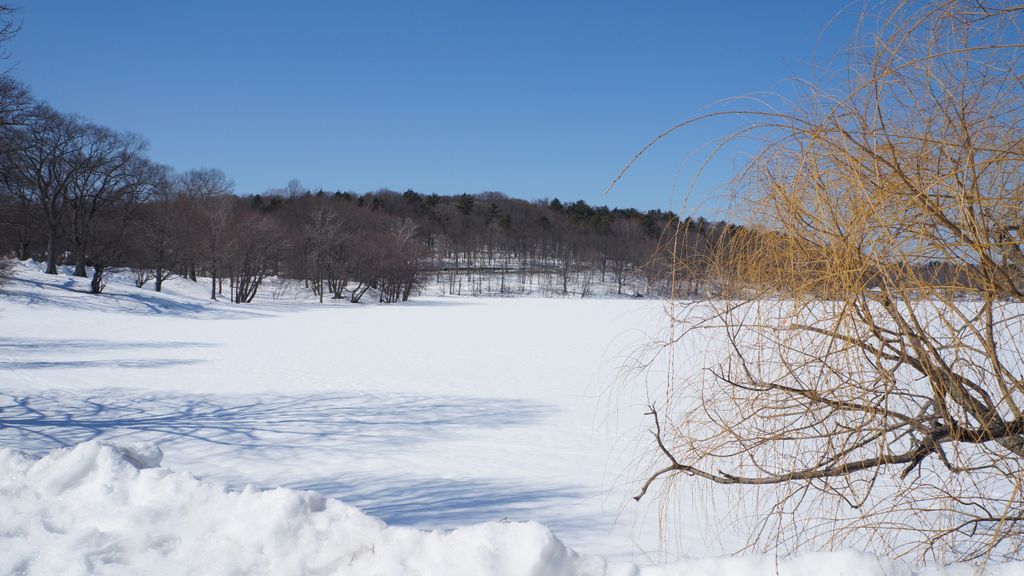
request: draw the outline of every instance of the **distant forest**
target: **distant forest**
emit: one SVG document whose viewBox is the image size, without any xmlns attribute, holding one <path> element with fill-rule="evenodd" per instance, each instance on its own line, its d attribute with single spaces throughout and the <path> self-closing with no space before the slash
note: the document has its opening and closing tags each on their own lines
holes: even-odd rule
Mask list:
<svg viewBox="0 0 1024 576">
<path fill-rule="evenodd" d="M 555 199 L 529 202 L 494 192 L 449 196 L 385 190 L 362 194 L 305 190 L 296 180 L 285 188 L 251 196 L 235 195 L 231 180 L 218 169 L 200 169 L 177 173 L 147 157 L 144 138 L 100 126 L 34 101 L 26 89 L 9 77 L 0 81 L 0 254 L 47 262 L 47 273 L 57 273 L 57 265 L 74 265 L 78 277 L 92 273 L 92 291 L 102 293 L 105 273 L 112 268 L 131 268 L 140 287 L 151 284 L 158 291 L 172 274 L 209 283 L 210 297 L 250 303 L 267 276 L 298 280 L 321 300 L 345 298 L 357 303 L 368 294 L 382 302 L 405 301 L 423 285 L 443 294 L 497 294 L 628 295 L 701 294 L 707 290 L 700 265 L 709 250 L 736 231 L 736 226 L 678 217 L 671 212 L 611 208 Z M 672 250 L 660 250 L 667 230 L 672 236 Z"/>
</svg>

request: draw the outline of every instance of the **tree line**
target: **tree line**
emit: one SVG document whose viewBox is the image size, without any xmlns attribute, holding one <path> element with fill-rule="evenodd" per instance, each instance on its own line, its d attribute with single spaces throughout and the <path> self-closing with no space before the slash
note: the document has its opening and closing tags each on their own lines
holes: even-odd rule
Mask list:
<svg viewBox="0 0 1024 576">
<path fill-rule="evenodd" d="M 446 294 L 509 294 L 541 292 L 588 296 L 599 286 L 618 294 L 665 294 L 670 290 L 672 273 L 684 276 L 693 295 L 707 289 L 702 271 L 693 266 L 683 273 L 657 250 L 667 229 L 682 227 L 690 256 L 697 258 L 734 231 L 734 227 L 701 219 L 680 221 L 675 214 L 658 210 L 617 209 L 555 199 L 529 202 L 494 192 L 448 196 L 384 190 L 367 193 L 310 191 L 294 180 L 287 188 L 252 196 L 236 195 L 232 181 L 221 170 L 205 168 L 176 172 L 148 157 L 146 139 L 136 134 L 110 129 L 36 101 L 23 86 L 7 76 L 0 86 L 0 245 L 2 253 L 45 261 L 48 274 L 56 274 L 60 265 L 74 265 L 74 275 L 84 277 L 92 269 L 91 291 L 102 293 L 105 273 L 112 267 L 131 268 L 140 287 L 152 282 L 158 292 L 171 275 L 209 279 L 211 299 L 224 297 L 238 303 L 251 302 L 266 277 L 274 275 L 299 281 L 320 298 L 359 300 L 370 291 L 382 302 L 404 301 L 423 283 L 432 283 Z"/>
<path fill-rule="evenodd" d="M 294 180 L 286 187 L 251 196 L 236 193 L 232 181 L 220 170 L 208 168 L 177 171 L 149 157 L 145 137 L 112 129 L 37 101 L 26 87 L 5 72 L 0 74 L 0 255 L 44 261 L 46 273 L 57 274 L 59 265 L 73 265 L 76 277 L 92 271 L 91 290 L 98 294 L 104 290 L 106 272 L 112 268 L 130 268 L 139 287 L 151 284 L 158 292 L 171 275 L 209 282 L 210 297 L 250 303 L 268 275 L 299 281 L 319 298 L 360 300 L 370 292 L 383 303 L 405 300 L 423 283 L 448 294 L 499 294 L 546 293 L 587 296 L 600 289 L 617 294 L 707 294 L 719 288 L 707 275 L 711 251 L 738 230 L 727 223 L 685 218 L 660 210 L 617 209 L 555 199 L 530 202 L 495 193 L 444 195 L 384 190 L 367 193 L 310 191 Z M 0 3 L 0 49 L 18 30 L 14 8 Z M 665 250 L 667 237 L 675 250 Z"/>
<path fill-rule="evenodd" d="M 85 276 L 91 267 L 93 293 L 103 292 L 105 272 L 113 267 L 130 268 L 139 287 L 151 284 L 158 292 L 171 275 L 209 281 L 211 299 L 224 297 L 238 303 L 251 302 L 266 277 L 278 276 L 299 281 L 321 300 L 346 298 L 356 303 L 370 291 L 382 302 L 406 300 L 422 283 L 432 283 L 444 293 L 461 294 L 548 292 L 586 296 L 599 284 L 618 294 L 666 293 L 670 266 L 655 255 L 665 229 L 680 222 L 673 213 L 589 206 L 586 202 L 563 203 L 557 199 L 529 202 L 493 192 L 452 196 L 383 190 L 367 193 L 309 191 L 294 181 L 287 189 L 249 196 L 235 194 L 232 182 L 222 171 L 208 168 L 177 172 L 148 158 L 142 137 L 105 128 L 30 100 L 26 96 L 16 116 L 0 126 L 0 250 L 17 258 L 45 260 L 47 273 L 56 274 L 60 265 L 74 265 L 74 275 Z M 723 223 L 686 219 L 694 251 L 715 245 L 730 228 Z M 697 274 L 690 274 L 698 291 Z"/>
</svg>

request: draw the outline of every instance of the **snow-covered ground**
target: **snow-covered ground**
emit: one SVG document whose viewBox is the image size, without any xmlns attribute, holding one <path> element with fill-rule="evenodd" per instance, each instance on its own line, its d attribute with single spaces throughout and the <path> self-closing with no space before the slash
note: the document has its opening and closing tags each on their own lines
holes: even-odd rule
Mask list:
<svg viewBox="0 0 1024 576">
<path fill-rule="evenodd" d="M 970 574 L 971 567 L 917 570 L 905 564 L 858 553 L 817 554 L 781 561 L 757 557 L 681 561 L 684 557 L 714 556 L 739 544 L 733 534 L 707 534 L 696 514 L 670 520 L 684 525 L 679 541 L 659 542 L 657 501 L 632 502 L 650 444 L 643 436 L 645 399 L 660 388 L 658 363 L 645 372 L 623 370 L 652 339 L 665 335 L 660 302 L 628 299 L 540 299 L 421 298 L 399 305 L 318 304 L 297 300 L 287 289 L 269 290 L 252 306 L 208 301 L 207 286 L 180 279 L 170 281 L 162 295 L 114 276 L 103 296 L 87 295 L 88 280 L 46 274 L 22 264 L 0 294 L 0 574 L 703 574 Z M 999 573 L 1024 573 L 1022 566 L 989 567 Z"/>
</svg>

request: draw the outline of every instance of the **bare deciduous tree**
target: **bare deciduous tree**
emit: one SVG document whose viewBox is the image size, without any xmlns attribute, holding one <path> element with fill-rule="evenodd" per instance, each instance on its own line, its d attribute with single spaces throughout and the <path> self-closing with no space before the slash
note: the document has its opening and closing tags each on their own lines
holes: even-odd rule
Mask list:
<svg viewBox="0 0 1024 576">
<path fill-rule="evenodd" d="M 861 547 L 891 554 L 943 560 L 1019 556 L 1024 549 L 1024 375 L 1020 341 L 1024 330 L 1024 236 L 1024 70 L 1019 6 L 1001 2 L 896 2 L 890 15 L 863 18 L 864 42 L 849 58 L 848 85 L 831 95 L 825 86 L 812 86 L 808 98 L 787 109 L 745 112 L 768 143 L 738 180 L 752 227 L 712 253 L 705 262 L 729 298 L 676 304 L 677 341 L 713 343 L 701 371 L 681 371 L 651 410 L 658 459 L 638 497 L 660 482 L 677 498 L 714 498 L 723 485 L 742 493 L 751 547 L 789 551 L 802 547 Z"/>
<path fill-rule="evenodd" d="M 161 292 L 164 282 L 174 274 L 176 269 L 182 264 L 185 253 L 192 239 L 188 238 L 190 213 L 188 199 L 182 195 L 176 180 L 169 178 L 162 178 L 158 183 L 149 202 L 140 207 L 133 234 L 135 238 L 131 263 L 136 275 L 136 286 L 141 287 L 151 279 L 155 281 L 155 292 Z"/>
<path fill-rule="evenodd" d="M 137 211 L 165 183 L 167 170 L 165 166 L 156 164 L 143 157 L 135 156 L 119 170 L 115 199 L 91 216 L 89 250 L 89 262 L 93 268 L 93 276 L 91 280 L 91 291 L 95 294 L 101 294 L 106 284 L 104 275 L 107 269 L 123 260 L 136 244 L 135 239 L 129 239 L 129 234 L 136 229 Z"/>
<path fill-rule="evenodd" d="M 65 219 L 68 194 L 76 176 L 75 163 L 71 160 L 79 155 L 84 144 L 85 124 L 76 118 L 60 113 L 45 105 L 38 105 L 32 109 L 22 126 L 4 126 L 0 134 L 0 151 L 3 155 L 3 173 L 5 188 L 39 209 L 44 221 L 46 236 L 46 274 L 57 274 L 57 239 Z"/>
<path fill-rule="evenodd" d="M 241 213 L 236 215 L 230 226 L 229 241 L 224 250 L 224 259 L 229 277 L 232 293 L 232 301 L 236 303 L 251 303 L 265 278 L 273 274 L 284 250 L 284 240 L 276 222 L 262 214 L 254 213 Z"/>
<path fill-rule="evenodd" d="M 206 263 L 211 279 L 211 299 L 216 300 L 219 290 L 218 280 L 221 273 L 222 247 L 227 242 L 227 233 L 231 212 L 231 200 L 229 196 L 233 188 L 233 183 L 222 171 L 215 169 L 193 169 L 180 176 L 178 184 L 183 195 L 189 199 L 192 212 L 190 220 L 199 222 L 193 226 L 196 239 L 192 253 L 194 260 L 202 260 Z M 194 276 L 194 269 L 189 273 Z M 189 263 L 194 267 L 195 261 Z"/>
<path fill-rule="evenodd" d="M 306 279 L 312 283 L 314 294 L 323 302 L 325 281 L 335 298 L 339 298 L 346 282 L 342 262 L 344 251 L 343 242 L 344 238 L 340 218 L 320 207 L 310 215 L 310 221 L 303 226 L 307 262 Z"/>
<path fill-rule="evenodd" d="M 19 82 L 5 75 L 0 75 L 0 126 L 20 125 L 28 121 L 33 102 L 30 94 L 27 88 Z M 0 37 L 4 30 L 0 29 Z"/>
<path fill-rule="evenodd" d="M 68 228 L 73 249 L 76 256 L 76 266 L 74 275 L 84 277 L 92 243 L 96 234 L 94 224 L 99 218 L 123 210 L 126 204 L 134 204 L 143 200 L 151 187 L 148 179 L 155 176 L 149 173 L 150 165 L 141 157 L 147 143 L 140 137 L 132 134 L 118 133 L 103 127 L 89 124 L 83 127 L 82 145 L 68 160 L 72 165 L 73 176 L 67 192 L 67 209 Z"/>
</svg>

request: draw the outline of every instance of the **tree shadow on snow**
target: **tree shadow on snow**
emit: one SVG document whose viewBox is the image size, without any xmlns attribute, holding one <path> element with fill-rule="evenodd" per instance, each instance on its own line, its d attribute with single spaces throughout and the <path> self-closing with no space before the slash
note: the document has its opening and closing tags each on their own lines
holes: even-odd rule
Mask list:
<svg viewBox="0 0 1024 576">
<path fill-rule="evenodd" d="M 14 276 L 8 280 L 0 291 L 0 296 L 7 300 L 24 303 L 29 306 L 52 306 L 75 310 L 183 317 L 197 317 L 209 319 L 264 317 L 277 314 L 270 311 L 228 304 L 216 301 L 197 301 L 140 289 L 125 293 L 112 291 L 106 291 L 98 296 L 79 290 L 74 281 L 69 280 L 60 285 Z"/>
<path fill-rule="evenodd" d="M 544 523 L 557 533 L 580 535 L 588 533 L 597 534 L 611 529 L 611 521 L 591 514 L 573 514 L 570 509 L 584 498 L 597 497 L 580 487 L 543 485 L 496 479 L 462 479 L 404 476 L 386 477 L 370 474 L 354 475 L 347 473 L 343 479 L 325 479 L 292 483 L 288 487 L 301 490 L 312 490 L 354 506 L 392 525 L 426 528 L 453 527 L 482 522 L 507 520 L 516 521 L 536 520 Z"/>
<path fill-rule="evenodd" d="M 207 360 L 199 358 L 83 358 L 78 355 L 90 352 L 102 353 L 122 351 L 131 352 L 153 350 L 178 350 L 194 348 L 209 348 L 217 345 L 198 342 L 164 341 L 146 342 L 123 342 L 104 340 L 96 340 L 48 338 L 18 338 L 0 337 L 0 358 L 8 354 L 17 356 L 10 359 L 0 359 L 0 370 L 22 370 L 84 368 L 118 368 L 143 369 L 184 366 L 198 364 Z M 40 353 L 51 355 L 57 350 L 66 356 L 60 360 L 41 359 L 36 360 L 19 356 Z"/>
<path fill-rule="evenodd" d="M 180 449 L 238 463 L 243 470 L 268 461 L 289 462 L 299 471 L 305 458 L 388 458 L 424 441 L 455 437 L 474 429 L 498 429 L 532 425 L 555 414 L 554 406 L 526 400 L 348 392 L 332 392 L 298 395 L 205 395 L 132 390 L 111 388 L 91 391 L 48 390 L 24 394 L 0 393 L 0 444 L 39 456 L 53 449 L 95 439 L 125 443 L 154 442 L 171 451 L 176 442 L 190 443 Z M 542 521 L 558 534 L 571 534 L 578 538 L 609 531 L 610 520 L 574 510 L 573 505 L 595 495 L 580 487 L 502 479 L 456 479 L 346 471 L 334 477 L 271 480 L 295 489 L 313 490 L 355 506 L 392 524 L 428 528 L 444 528 L 505 519 Z M 222 479 L 237 487 L 254 478 L 233 478 L 231 471 Z"/>
<path fill-rule="evenodd" d="M 149 349 L 207 348 L 217 346 L 211 343 L 179 341 L 124 341 L 71 339 L 19 338 L 0 337 L 0 352 L 6 351 L 29 352 L 44 352 L 51 353 L 55 350 L 66 351 L 111 351 Z"/>
<path fill-rule="evenodd" d="M 446 307 L 460 307 L 481 305 L 483 303 L 474 301 L 470 297 L 455 296 L 445 300 L 434 297 L 431 299 L 418 299 L 415 297 L 405 302 L 397 303 L 401 307 L 406 308 L 410 307 L 417 308 Z"/>
<path fill-rule="evenodd" d="M 79 360 L 57 361 L 0 361 L 0 370 L 11 369 L 23 370 L 34 369 L 67 368 L 139 368 L 143 369 L 171 367 L 189 365 L 204 362 L 203 360 L 191 359 L 117 359 L 113 360 Z"/>
<path fill-rule="evenodd" d="M 357 452 L 418 442 L 470 428 L 519 426 L 534 423 L 551 412 L 551 406 L 523 400 L 499 400 L 456 397 L 332 392 L 302 395 L 247 395 L 235 396 L 150 393 L 119 388 L 88 391 L 49 390 L 23 395 L 0 393 L 0 444 L 38 453 L 94 439 L 171 443 L 180 438 L 227 446 L 257 458 L 286 457 L 288 451 L 305 447 L 329 447 L 333 450 Z"/>
</svg>

